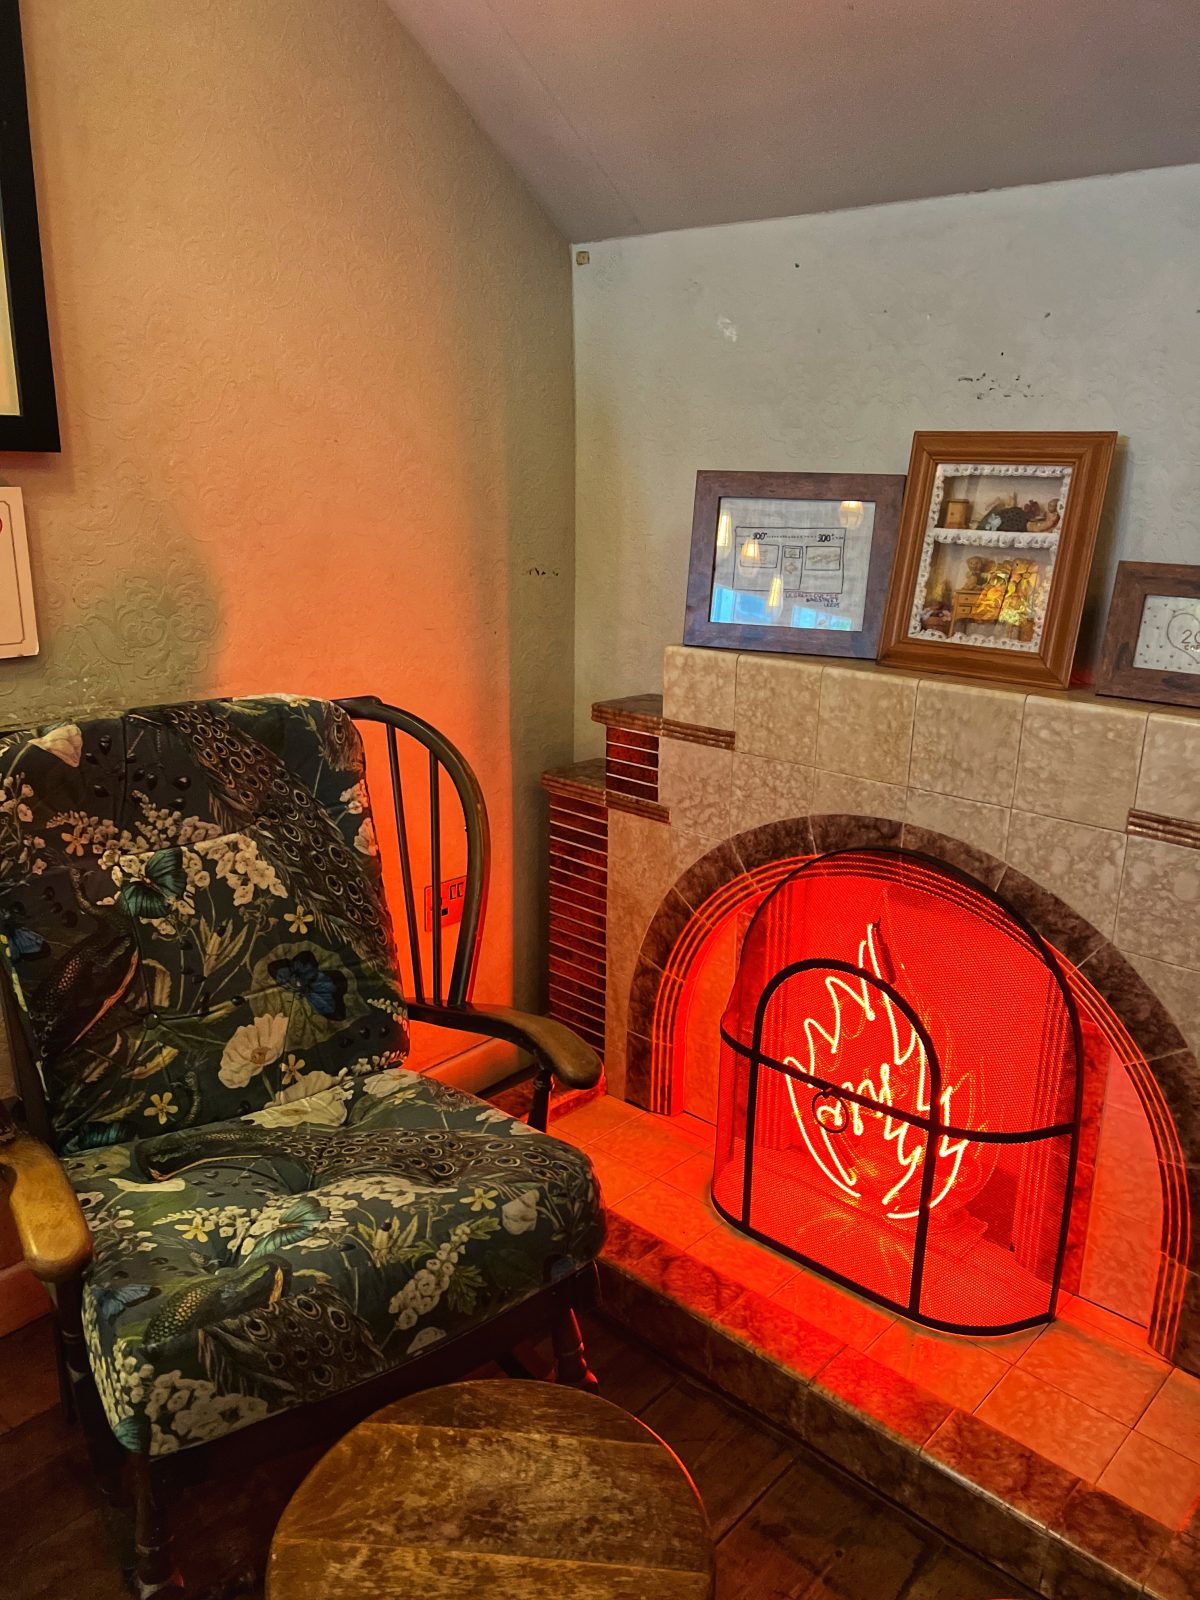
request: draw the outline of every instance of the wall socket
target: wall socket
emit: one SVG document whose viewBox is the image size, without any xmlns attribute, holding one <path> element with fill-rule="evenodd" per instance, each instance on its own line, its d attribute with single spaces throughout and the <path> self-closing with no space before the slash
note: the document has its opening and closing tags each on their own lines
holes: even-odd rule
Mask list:
<svg viewBox="0 0 1200 1600">
<path fill-rule="evenodd" d="M 461 922 L 466 883 L 466 875 L 442 881 L 440 888 L 440 914 L 442 926 L 451 926 Z M 433 930 L 433 886 L 424 887 L 424 925 L 426 933 Z"/>
</svg>

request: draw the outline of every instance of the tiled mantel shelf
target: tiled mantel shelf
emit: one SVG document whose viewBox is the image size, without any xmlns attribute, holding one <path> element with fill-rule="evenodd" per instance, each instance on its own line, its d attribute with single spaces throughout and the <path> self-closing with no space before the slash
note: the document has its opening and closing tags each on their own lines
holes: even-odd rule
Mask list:
<svg viewBox="0 0 1200 1600">
<path fill-rule="evenodd" d="M 1049 889 L 1115 944 L 1163 1001 L 1193 1050 L 1200 1050 L 1200 714 L 1076 692 L 1035 692 L 900 673 L 869 664 L 670 647 L 666 653 L 654 816 L 646 808 L 610 810 L 608 848 L 607 1059 L 610 1087 L 621 1092 L 629 988 L 643 934 L 668 888 L 710 847 L 742 829 L 812 813 L 859 813 L 911 824 L 979 847 Z"/>
</svg>

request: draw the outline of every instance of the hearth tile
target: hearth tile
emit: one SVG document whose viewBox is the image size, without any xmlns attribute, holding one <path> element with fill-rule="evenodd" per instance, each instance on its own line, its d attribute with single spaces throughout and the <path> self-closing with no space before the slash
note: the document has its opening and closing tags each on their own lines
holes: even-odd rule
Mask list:
<svg viewBox="0 0 1200 1600">
<path fill-rule="evenodd" d="M 849 848 L 864 848 L 876 846 L 898 846 L 902 843 L 903 823 L 897 818 L 887 818 L 877 813 L 862 815 L 834 812 L 827 814 L 815 814 L 812 818 L 812 831 L 815 851 L 820 852 Z"/>
<path fill-rule="evenodd" d="M 606 1206 L 613 1207 L 648 1181 L 643 1170 L 612 1155 L 602 1147 L 588 1151 L 601 1188 L 601 1197 Z"/>
<path fill-rule="evenodd" d="M 1123 830 L 1135 796 L 1147 717 L 1143 710 L 1068 696 L 1030 695 L 1026 701 L 1013 804 L 1016 809 L 1108 829 Z"/>
<path fill-rule="evenodd" d="M 1129 1432 L 1124 1424 L 1017 1367 L 1013 1367 L 979 1406 L 976 1415 L 1089 1483 L 1095 1482 Z"/>
<path fill-rule="evenodd" d="M 1148 1328 L 1143 1324 L 1137 1323 L 1121 1316 L 1080 1296 L 1073 1296 L 1066 1305 L 1059 1306 L 1058 1318 L 1101 1332 L 1110 1342 L 1115 1341 L 1145 1350 L 1149 1349 Z"/>
<path fill-rule="evenodd" d="M 661 1243 L 658 1237 L 640 1225 L 629 1220 L 611 1206 L 607 1206 L 605 1212 L 607 1233 L 603 1249 L 604 1256 L 615 1263 L 628 1266 L 657 1250 Z"/>
<path fill-rule="evenodd" d="M 869 1419 L 851 1402 L 840 1399 L 814 1381 L 804 1390 L 802 1410 L 797 1420 L 801 1436 L 815 1449 L 892 1500 L 902 1501 L 917 1468 L 919 1453 L 914 1445 L 876 1421 Z"/>
<path fill-rule="evenodd" d="M 690 1247 L 691 1253 L 734 1281 L 765 1296 L 773 1295 L 797 1275 L 798 1268 L 791 1260 L 739 1233 L 718 1219 L 716 1227 Z M 667 1176 L 670 1181 L 685 1168 L 679 1168 Z"/>
<path fill-rule="evenodd" d="M 1122 869 L 1127 843 L 1125 834 L 1014 809 L 1011 817 L 1007 853 L 1010 864 L 1051 891 L 1106 936 L 1111 938 L 1116 921 Z"/>
<path fill-rule="evenodd" d="M 649 1039 L 633 1029 L 627 1029 L 618 1037 L 623 1050 L 624 1077 L 617 1087 L 625 1099 L 639 1108 L 648 1107 L 651 1095 L 651 1078 L 653 1047 Z M 613 1041 L 609 1039 L 606 1054 L 606 1074 L 612 1071 Z"/>
<path fill-rule="evenodd" d="M 745 1292 L 741 1287 L 688 1253 L 669 1244 L 664 1244 L 655 1250 L 639 1258 L 628 1267 L 632 1274 L 667 1298 L 710 1323 L 722 1321 Z"/>
<path fill-rule="evenodd" d="M 899 786 L 907 783 L 918 680 L 913 677 L 856 670 L 842 666 L 828 666 L 821 680 L 819 719 L 815 763 L 820 770 Z"/>
<path fill-rule="evenodd" d="M 1174 1362 L 1188 1374 L 1200 1374 L 1200 1274 L 1190 1270 L 1185 1274 L 1180 1331 L 1173 1354 Z"/>
<path fill-rule="evenodd" d="M 782 1305 L 852 1348 L 863 1352 L 896 1320 L 894 1314 L 865 1300 L 802 1267 L 773 1297 Z"/>
<path fill-rule="evenodd" d="M 1172 1020 L 1183 1036 L 1189 1049 L 1200 1056 L 1200 972 L 1135 953 L 1129 953 L 1127 959 L 1165 1006 Z"/>
<path fill-rule="evenodd" d="M 779 1364 L 760 1351 L 734 1336 L 724 1322 L 711 1328 L 706 1348 L 707 1362 L 704 1377 L 723 1393 L 738 1400 L 776 1425 L 803 1436 L 803 1414 L 808 1381 L 801 1373 Z"/>
<path fill-rule="evenodd" d="M 1179 1137 L 1183 1159 L 1186 1165 L 1200 1164 L 1200 1073 L 1194 1053 L 1189 1049 L 1175 1054 L 1165 1055 L 1155 1060 L 1152 1071 L 1165 1099 Z M 1195 981 L 1200 987 L 1200 974 L 1195 974 Z"/>
<path fill-rule="evenodd" d="M 1007 840 L 1009 812 L 1006 808 L 924 790 L 908 789 L 904 839 L 906 847 L 944 860 L 989 886 L 997 884 L 1004 869 L 1004 854 Z"/>
<path fill-rule="evenodd" d="M 845 1349 L 822 1369 L 814 1381 L 835 1396 L 852 1404 L 868 1416 L 917 1447 L 924 1445 L 950 1414 L 953 1407 L 882 1363 L 854 1350 Z"/>
<path fill-rule="evenodd" d="M 1089 1238 L 1093 1247 L 1085 1253 L 1079 1291 L 1133 1321 L 1148 1322 L 1153 1304 L 1159 1265 L 1158 1253 L 1148 1245 L 1143 1225 L 1102 1203 L 1093 1203 L 1089 1219 Z"/>
<path fill-rule="evenodd" d="M 680 1249 L 685 1249 L 715 1226 L 715 1214 L 705 1202 L 667 1184 L 660 1179 L 654 1179 L 626 1196 L 616 1204 L 622 1215 L 655 1233 L 667 1243 Z"/>
<path fill-rule="evenodd" d="M 668 645 L 664 654 L 663 679 L 663 717 L 670 721 L 731 730 L 735 724 L 735 696 L 738 655 L 733 652 Z"/>
<path fill-rule="evenodd" d="M 823 665 L 748 653 L 738 657 L 736 683 L 736 750 L 811 765 L 815 760 Z"/>
<path fill-rule="evenodd" d="M 1034 1341 L 1040 1336 L 1043 1327 L 1039 1325 L 1034 1327 L 1009 1334 L 992 1336 L 983 1335 L 969 1336 L 969 1342 L 988 1353 L 993 1355 L 1010 1365 L 1015 1364 Z"/>
<path fill-rule="evenodd" d="M 1047 1528 L 1059 1524 L 1069 1499 L 1079 1483 L 1078 1477 L 978 1417 L 955 1410 L 924 1446 L 925 1454 L 1020 1513 L 1035 1524 Z"/>
<path fill-rule="evenodd" d="M 1008 1363 L 974 1343 L 959 1336 L 923 1330 L 899 1319 L 870 1345 L 867 1354 L 893 1371 L 916 1382 L 942 1401 L 966 1411 L 973 1411 L 1008 1370 Z"/>
<path fill-rule="evenodd" d="M 1081 1483 L 1069 1498 L 1056 1531 L 1072 1544 L 1129 1579 L 1142 1582 L 1168 1542 L 1169 1532 L 1163 1525 L 1103 1490 Z"/>
<path fill-rule="evenodd" d="M 1098 1486 L 1134 1508 L 1174 1529 L 1182 1528 L 1190 1519 L 1200 1498 L 1200 1465 L 1135 1430 L 1121 1446 L 1099 1479 Z"/>
<path fill-rule="evenodd" d="M 916 1456 L 910 1473 L 901 1486 L 899 1502 L 919 1518 L 966 1544 L 972 1552 L 1033 1589 L 1038 1585 L 1051 1536 L 1046 1528 L 1018 1512 L 965 1475 L 949 1470 L 927 1450 Z M 958 1600 L 952 1593 L 941 1600 Z M 953 1416 L 942 1427 L 951 1427 Z"/>
<path fill-rule="evenodd" d="M 1200 769 L 1200 719 L 1156 711 L 1149 716 L 1135 802 L 1138 810 L 1200 823 L 1200 786 L 1197 782 L 1197 773 Z"/>
<path fill-rule="evenodd" d="M 1010 863 L 1006 868 L 998 888 L 1001 898 L 1027 917 L 1039 932 L 1073 963 L 1078 965 L 1100 945 L 1105 936 L 1053 893 Z"/>
<path fill-rule="evenodd" d="M 812 767 L 748 753 L 737 753 L 733 756 L 731 814 L 734 828 L 747 829 L 784 819 L 807 817 L 812 807 L 814 772 Z"/>
<path fill-rule="evenodd" d="M 1200 1542 L 1189 1530 L 1172 1538 L 1150 1571 L 1145 1588 L 1145 1594 L 1167 1600 L 1195 1600 L 1200 1593 Z"/>
<path fill-rule="evenodd" d="M 1021 692 L 922 679 L 917 696 L 909 781 L 914 787 L 1006 807 L 1011 806 L 1025 699 Z"/>
<path fill-rule="evenodd" d="M 856 845 L 881 842 L 898 842 L 907 802 L 907 792 L 904 786 L 848 775 L 843 775 L 818 769 L 815 778 L 813 800 L 813 824 L 815 837 L 824 817 L 835 814 L 850 814 L 858 825 L 850 842 Z M 865 818 L 878 818 L 896 824 L 894 839 L 876 839 L 862 826 Z"/>
<path fill-rule="evenodd" d="M 749 1290 L 722 1316 L 722 1326 L 726 1331 L 779 1365 L 808 1380 L 824 1370 L 845 1348 L 837 1339 L 761 1293 Z"/>
<path fill-rule="evenodd" d="M 1136 1431 L 1200 1464 L 1200 1378 L 1177 1370 L 1170 1374 L 1137 1423 Z"/>
<path fill-rule="evenodd" d="M 1051 1534 L 1038 1590 L 1052 1600 L 1142 1600 L 1145 1592 L 1141 1581 L 1122 1574 L 1100 1559 L 1090 1555 L 1057 1535 Z"/>
<path fill-rule="evenodd" d="M 744 867 L 731 841 L 723 841 L 698 856 L 676 881 L 675 887 L 683 900 L 694 908 L 699 908 L 715 890 L 742 874 Z"/>
<path fill-rule="evenodd" d="M 693 917 L 694 910 L 673 887 L 668 890 L 645 933 L 636 956 L 661 968 L 666 962 L 683 930 Z"/>
<path fill-rule="evenodd" d="M 1117 1346 L 1084 1329 L 1059 1321 L 1046 1328 L 1017 1363 L 1017 1370 L 1037 1377 L 1131 1428 L 1170 1374 L 1170 1363 L 1148 1352 L 1140 1352 L 1129 1346 Z"/>
<path fill-rule="evenodd" d="M 665 1006 L 682 994 L 682 981 L 675 975 L 665 975 L 661 968 L 639 957 L 632 971 L 628 988 L 628 1007 L 627 1016 L 635 1031 L 646 1035 L 650 1034 L 656 1001 L 660 999 Z"/>
<path fill-rule="evenodd" d="M 661 1291 L 630 1271 L 618 1267 L 602 1258 L 600 1264 L 601 1305 L 605 1313 L 629 1328 L 642 1340 L 669 1357 L 673 1365 L 683 1365 L 702 1377 L 708 1364 L 708 1344 L 712 1324 L 663 1296 Z"/>
<path fill-rule="evenodd" d="M 1200 969 L 1200 919 L 1195 912 L 1200 900 L 1200 851 L 1150 838 L 1131 836 L 1128 841 L 1124 878 L 1121 891 L 1115 941 L 1122 950 L 1145 955 L 1182 966 Z"/>
<path fill-rule="evenodd" d="M 664 737 L 660 746 L 659 798 L 670 810 L 672 824 L 697 838 L 715 842 L 724 840 L 731 830 L 731 811 L 733 756 L 732 751 Z"/>
<path fill-rule="evenodd" d="M 558 1118 L 552 1124 L 554 1135 L 584 1146 L 636 1120 L 645 1114 L 637 1107 L 611 1094 L 603 1094 Z"/>
<path fill-rule="evenodd" d="M 746 829 L 735 835 L 732 841 L 745 868 L 750 871 L 764 864 L 813 854 L 815 850 L 811 820 L 807 815 L 799 818 L 789 818 Z"/>
<path fill-rule="evenodd" d="M 1117 1012 L 1138 1048 L 1148 1061 L 1187 1049 L 1188 1044 L 1163 1002 L 1132 962 L 1111 945 L 1104 945 L 1093 953 L 1081 966 L 1082 973 Z M 1200 987 L 1200 974 L 1192 974 L 1192 982 Z"/>
<path fill-rule="evenodd" d="M 698 1199 L 706 1201 L 710 1193 L 713 1164 L 712 1152 L 698 1151 L 695 1155 L 689 1156 L 676 1166 L 669 1169 L 663 1176 L 663 1181 Z"/>
</svg>

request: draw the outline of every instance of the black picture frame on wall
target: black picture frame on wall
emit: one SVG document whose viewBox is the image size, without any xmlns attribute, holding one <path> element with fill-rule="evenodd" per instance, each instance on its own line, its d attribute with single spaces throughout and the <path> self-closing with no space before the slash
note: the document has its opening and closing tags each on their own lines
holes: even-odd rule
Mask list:
<svg viewBox="0 0 1200 1600">
<path fill-rule="evenodd" d="M 0 0 L 0 239 L 7 296 L 0 295 L 0 451 L 56 452 L 61 448 L 40 243 L 18 0 Z M 9 361 L 15 374 L 15 401 L 7 395 Z"/>
</svg>

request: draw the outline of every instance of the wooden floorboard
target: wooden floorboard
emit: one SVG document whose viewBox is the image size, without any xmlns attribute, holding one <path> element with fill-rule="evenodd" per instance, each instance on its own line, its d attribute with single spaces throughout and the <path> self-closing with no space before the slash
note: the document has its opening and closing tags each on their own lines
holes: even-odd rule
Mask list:
<svg viewBox="0 0 1200 1600">
<path fill-rule="evenodd" d="M 597 1318 L 587 1318 L 583 1329 L 603 1394 L 644 1419 L 678 1454 L 700 1489 L 718 1545 L 718 1600 L 1030 1600 L 1029 1593 L 720 1395 L 690 1380 L 623 1331 Z M 10 1600 L 126 1600 L 118 1551 L 123 1526 L 100 1506 L 77 1429 L 67 1424 L 58 1410 L 49 1323 L 43 1322 L 0 1340 L 0 1593 Z M 241 1483 L 207 1482 L 187 1490 L 176 1507 L 177 1553 L 190 1585 L 183 1600 L 261 1600 L 261 1588 L 247 1575 L 261 1568 L 275 1521 L 312 1460 L 311 1452 L 279 1459 Z M 532 1371 L 548 1360 L 545 1347 L 522 1353 Z"/>
</svg>

